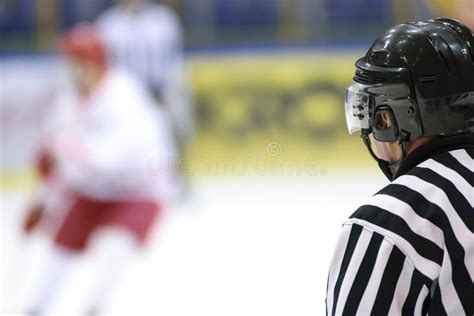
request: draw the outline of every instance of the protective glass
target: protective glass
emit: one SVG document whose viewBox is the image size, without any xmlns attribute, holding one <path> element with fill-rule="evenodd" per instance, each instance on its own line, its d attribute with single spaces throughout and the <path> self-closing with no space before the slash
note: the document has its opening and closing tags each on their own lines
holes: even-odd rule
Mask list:
<svg viewBox="0 0 474 316">
<path fill-rule="evenodd" d="M 364 91 L 368 86 L 363 85 L 358 83 L 355 83 L 348 88 L 347 88 L 345 96 L 345 110 L 346 122 L 349 134 L 353 134 L 361 129 L 369 129 L 369 111 L 370 95 Z"/>
</svg>

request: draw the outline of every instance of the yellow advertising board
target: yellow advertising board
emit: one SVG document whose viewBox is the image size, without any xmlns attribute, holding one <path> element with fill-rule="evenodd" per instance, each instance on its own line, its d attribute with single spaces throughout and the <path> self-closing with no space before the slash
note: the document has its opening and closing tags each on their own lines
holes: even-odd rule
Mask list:
<svg viewBox="0 0 474 316">
<path fill-rule="evenodd" d="M 371 161 L 360 139 L 356 136 L 349 136 L 345 127 L 343 103 L 345 88 L 350 84 L 354 71 L 354 64 L 357 54 L 295 54 L 231 56 L 216 58 L 195 58 L 190 66 L 189 76 L 193 92 L 198 128 L 194 143 L 189 155 L 191 162 L 208 162 L 212 167 L 222 163 L 226 166 L 229 161 L 237 164 L 244 164 L 249 168 L 265 169 L 296 168 L 302 164 L 324 166 L 328 168 L 359 166 L 367 166 Z"/>
</svg>

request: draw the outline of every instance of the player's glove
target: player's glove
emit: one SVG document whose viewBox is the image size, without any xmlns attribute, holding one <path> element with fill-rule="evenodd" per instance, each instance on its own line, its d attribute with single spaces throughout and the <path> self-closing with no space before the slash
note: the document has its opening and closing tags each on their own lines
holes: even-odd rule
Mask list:
<svg viewBox="0 0 474 316">
<path fill-rule="evenodd" d="M 43 217 L 44 213 L 44 208 L 42 204 L 40 203 L 35 203 L 29 210 L 23 222 L 23 226 L 22 228 L 24 233 L 27 235 L 31 234 L 32 231 L 35 230 L 38 225 Z"/>
<path fill-rule="evenodd" d="M 48 151 L 44 150 L 40 151 L 36 159 L 36 169 L 38 173 L 41 178 L 46 178 L 51 174 L 53 170 L 55 165 L 55 161 L 53 157 Z"/>
</svg>

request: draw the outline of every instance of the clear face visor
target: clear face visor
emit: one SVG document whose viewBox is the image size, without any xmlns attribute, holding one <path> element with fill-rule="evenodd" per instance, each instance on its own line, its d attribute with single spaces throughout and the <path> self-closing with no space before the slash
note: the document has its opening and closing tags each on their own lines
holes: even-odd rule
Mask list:
<svg viewBox="0 0 474 316">
<path fill-rule="evenodd" d="M 345 96 L 345 110 L 346 122 L 348 129 L 350 135 L 362 129 L 369 129 L 369 109 L 370 95 L 365 91 L 366 85 L 355 83 L 347 88 Z"/>
</svg>

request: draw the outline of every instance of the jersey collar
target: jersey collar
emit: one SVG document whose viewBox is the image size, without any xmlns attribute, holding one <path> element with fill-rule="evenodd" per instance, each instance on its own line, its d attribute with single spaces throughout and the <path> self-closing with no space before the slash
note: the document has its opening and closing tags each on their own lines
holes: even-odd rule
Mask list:
<svg viewBox="0 0 474 316">
<path fill-rule="evenodd" d="M 452 136 L 440 136 L 430 141 L 416 149 L 406 157 L 398 169 L 393 179 L 395 179 L 404 174 L 424 161 L 430 159 L 438 154 L 458 149 L 474 148 L 474 133 L 466 133 Z"/>
</svg>

